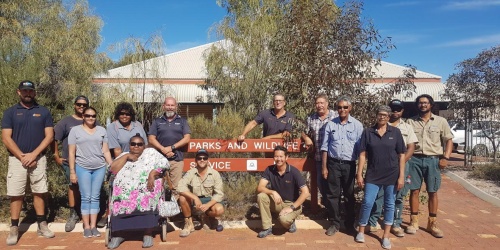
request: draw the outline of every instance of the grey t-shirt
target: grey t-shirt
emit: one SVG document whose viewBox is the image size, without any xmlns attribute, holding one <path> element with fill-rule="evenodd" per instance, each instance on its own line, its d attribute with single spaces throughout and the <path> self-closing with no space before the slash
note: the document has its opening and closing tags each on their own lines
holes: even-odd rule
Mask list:
<svg viewBox="0 0 500 250">
<path fill-rule="evenodd" d="M 106 163 L 102 149 L 103 143 L 108 143 L 106 129 L 100 126 L 96 126 L 96 130 L 93 135 L 88 133 L 84 130 L 82 125 L 71 128 L 68 138 L 68 145 L 76 145 L 76 164 L 84 168 L 89 169 L 97 169 L 103 167 Z"/>
<path fill-rule="evenodd" d="M 64 118 L 55 125 L 54 130 L 54 138 L 55 140 L 61 142 L 62 140 L 62 158 L 67 159 L 68 159 L 68 137 L 70 132 L 73 127 L 80 125 L 82 125 L 83 121 L 75 118 L 71 115 Z M 100 125 L 98 121 L 96 121 L 96 125 Z"/>
<path fill-rule="evenodd" d="M 107 126 L 107 132 L 109 143 L 109 149 L 117 148 L 121 148 L 122 152 L 129 152 L 129 144 L 130 138 L 134 136 L 138 133 L 144 140 L 145 144 L 148 144 L 147 136 L 145 132 L 141 123 L 137 121 L 132 121 L 131 124 L 130 130 L 127 130 L 119 121 L 115 121 Z"/>
</svg>

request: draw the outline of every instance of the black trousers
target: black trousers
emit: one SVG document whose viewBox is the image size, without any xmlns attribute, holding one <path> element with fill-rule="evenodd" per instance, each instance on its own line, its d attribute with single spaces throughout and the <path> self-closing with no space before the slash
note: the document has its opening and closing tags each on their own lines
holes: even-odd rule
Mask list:
<svg viewBox="0 0 500 250">
<path fill-rule="evenodd" d="M 355 212 L 354 183 L 356 171 L 356 162 L 344 163 L 335 162 L 332 158 L 328 157 L 327 164 L 328 173 L 326 194 L 328 202 L 327 201 L 326 207 L 328 211 L 328 216 L 334 226 L 335 225 L 338 229 L 340 228 L 341 214 L 341 194 L 343 194 L 345 203 L 345 220 L 344 220 L 346 228 L 349 228 L 353 226 L 355 218 Z"/>
</svg>

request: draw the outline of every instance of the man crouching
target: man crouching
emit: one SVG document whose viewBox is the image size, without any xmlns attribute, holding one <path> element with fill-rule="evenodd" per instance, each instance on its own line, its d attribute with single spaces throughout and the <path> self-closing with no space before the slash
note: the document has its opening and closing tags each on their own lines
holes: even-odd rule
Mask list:
<svg viewBox="0 0 500 250">
<path fill-rule="evenodd" d="M 291 165 L 287 164 L 288 157 L 288 153 L 286 148 L 282 146 L 276 146 L 274 150 L 274 158 L 275 164 L 267 167 L 258 185 L 257 189 L 258 195 L 257 199 L 260 210 L 263 230 L 257 235 L 260 239 L 272 234 L 272 219 L 271 212 L 279 213 L 279 221 L 290 233 L 294 233 L 297 229 L 295 224 L 295 220 L 302 212 L 302 204 L 309 195 L 309 190 L 299 170 Z M 270 183 L 270 188 L 267 188 L 268 183 Z"/>
</svg>

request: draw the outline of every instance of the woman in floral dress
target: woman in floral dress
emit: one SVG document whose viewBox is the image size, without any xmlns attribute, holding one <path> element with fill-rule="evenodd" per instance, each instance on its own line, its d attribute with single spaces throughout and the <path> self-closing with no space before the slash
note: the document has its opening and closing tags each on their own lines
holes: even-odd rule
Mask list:
<svg viewBox="0 0 500 250">
<path fill-rule="evenodd" d="M 111 205 L 111 228 L 113 236 L 107 247 L 113 249 L 118 247 L 125 239 L 115 232 L 132 229 L 144 229 L 143 244 L 143 248 L 151 247 L 153 244 L 152 232 L 154 227 L 158 225 L 159 216 L 158 211 L 158 204 L 160 199 L 164 199 L 163 194 L 163 180 L 161 177 L 165 171 L 169 169 L 169 161 L 154 149 L 150 148 L 145 149 L 144 139 L 139 134 L 130 138 L 130 152 L 126 152 L 119 155 L 113 162 L 110 169 L 116 176 L 113 182 Z"/>
</svg>

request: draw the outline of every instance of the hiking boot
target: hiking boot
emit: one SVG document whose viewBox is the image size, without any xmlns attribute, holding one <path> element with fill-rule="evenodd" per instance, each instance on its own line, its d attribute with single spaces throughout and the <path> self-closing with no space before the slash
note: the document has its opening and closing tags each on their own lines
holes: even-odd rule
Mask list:
<svg viewBox="0 0 500 250">
<path fill-rule="evenodd" d="M 18 241 L 19 231 L 19 230 L 18 226 L 11 226 L 10 228 L 10 232 L 6 240 L 6 244 L 9 245 L 16 245 Z"/>
<path fill-rule="evenodd" d="M 104 215 L 103 215 L 99 221 L 98 221 L 96 226 L 99 228 L 102 228 L 106 226 L 107 222 L 107 218 L 106 214 Z"/>
<path fill-rule="evenodd" d="M 444 236 L 442 230 L 440 230 L 437 226 L 437 218 L 435 217 L 429 217 L 428 220 L 427 230 L 435 237 L 437 238 L 441 238 Z"/>
<path fill-rule="evenodd" d="M 396 236 L 399 237 L 404 237 L 405 235 L 405 234 L 402 228 L 400 227 L 391 227 L 391 228 L 390 232 Z"/>
<path fill-rule="evenodd" d="M 294 233 L 298 230 L 297 229 L 295 222 L 295 219 L 294 222 L 293 222 L 288 230 L 289 233 Z"/>
<path fill-rule="evenodd" d="M 185 222 L 183 230 L 182 229 L 179 236 L 182 237 L 187 237 L 190 233 L 195 231 L 195 230 L 192 219 L 190 216 L 189 218 L 185 218 Z"/>
<path fill-rule="evenodd" d="M 366 226 L 365 231 L 368 232 L 372 232 L 370 233 L 376 232 L 381 229 L 381 227 L 379 223 L 378 222 L 375 226 L 369 225 Z"/>
<path fill-rule="evenodd" d="M 326 234 L 326 235 L 331 236 L 333 236 L 337 231 L 338 233 L 338 228 L 334 225 L 333 224 L 327 229 Z"/>
<path fill-rule="evenodd" d="M 258 238 L 263 238 L 267 237 L 267 236 L 272 234 L 272 227 L 269 228 L 264 230 L 262 230 L 262 231 L 258 233 Z"/>
<path fill-rule="evenodd" d="M 37 233 L 40 236 L 42 236 L 46 238 L 52 238 L 56 235 L 49 229 L 46 221 L 42 221 L 44 222 L 39 223 Z"/>
<path fill-rule="evenodd" d="M 76 212 L 72 209 L 65 225 L 65 230 L 66 232 L 70 232 L 73 231 L 76 225 L 79 221 L 80 220 Z"/>
<path fill-rule="evenodd" d="M 414 234 L 418 231 L 419 227 L 418 223 L 418 215 L 411 215 L 411 220 L 410 225 L 406 228 L 405 232 L 409 234 Z"/>
</svg>

